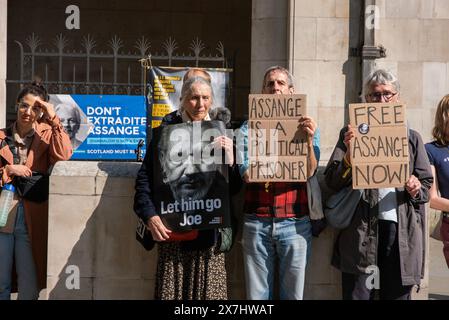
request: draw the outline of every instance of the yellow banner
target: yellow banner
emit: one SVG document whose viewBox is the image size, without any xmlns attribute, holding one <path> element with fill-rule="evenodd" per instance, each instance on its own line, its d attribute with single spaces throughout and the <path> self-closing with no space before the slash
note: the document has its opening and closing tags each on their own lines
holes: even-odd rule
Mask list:
<svg viewBox="0 0 449 320">
<path fill-rule="evenodd" d="M 160 125 L 162 121 L 160 120 L 153 120 L 152 123 L 152 128 L 156 128 L 156 127 L 160 126 Z"/>
<path fill-rule="evenodd" d="M 167 114 L 171 112 L 170 106 L 167 104 L 153 104 L 152 115 L 154 117 L 163 117 Z"/>
</svg>

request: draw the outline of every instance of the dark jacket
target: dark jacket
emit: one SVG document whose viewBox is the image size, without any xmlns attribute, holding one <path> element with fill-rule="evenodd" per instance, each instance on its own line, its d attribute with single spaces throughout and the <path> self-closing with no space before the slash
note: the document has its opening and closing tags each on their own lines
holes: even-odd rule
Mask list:
<svg viewBox="0 0 449 320">
<path fill-rule="evenodd" d="M 153 151 L 153 147 L 151 143 L 149 143 L 144 160 L 138 172 L 135 186 L 134 209 L 135 213 L 147 224 L 149 218 L 157 214 L 156 208 L 154 204 L 152 195 L 153 191 L 152 185 L 153 167 L 152 162 L 154 158 Z M 195 240 L 187 241 L 183 241 L 182 244 L 183 248 L 189 250 L 194 250 L 207 248 L 213 246 L 216 242 L 218 238 L 218 233 L 216 229 L 212 229 L 208 230 L 200 230 L 198 236 Z M 242 183 L 237 167 L 235 164 L 229 171 L 229 182 L 230 198 L 240 190 Z M 163 126 L 182 123 L 182 119 L 177 110 L 163 117 L 161 126 Z M 231 221 L 236 218 L 231 217 Z M 233 213 L 231 208 L 231 215 Z"/>
<path fill-rule="evenodd" d="M 413 130 L 409 130 L 408 144 L 409 150 L 410 175 L 415 175 L 420 181 L 422 186 L 416 198 L 412 199 L 405 188 L 396 188 L 398 221 L 398 235 L 401 275 L 403 285 L 414 285 L 419 284 L 424 272 L 424 257 L 425 243 L 424 239 L 425 213 L 424 204 L 429 201 L 429 190 L 433 182 L 432 174 L 428 158 L 420 134 Z M 378 225 L 378 204 L 371 208 L 367 201 L 362 196 L 351 222 L 350 226 L 340 232 L 335 245 L 332 264 L 343 272 L 354 274 L 364 274 L 367 267 L 371 265 L 377 265 Z M 340 136 L 325 172 L 326 184 L 336 192 L 345 186 L 352 184 L 352 173 L 343 178 L 344 173 L 349 169 L 343 160 L 346 150 L 343 140 L 347 128 L 343 128 L 340 132 Z"/>
</svg>

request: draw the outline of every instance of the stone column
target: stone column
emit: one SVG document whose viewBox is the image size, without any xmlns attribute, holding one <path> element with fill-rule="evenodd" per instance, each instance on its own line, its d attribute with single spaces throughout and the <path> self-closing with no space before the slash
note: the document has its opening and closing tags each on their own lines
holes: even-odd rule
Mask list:
<svg viewBox="0 0 449 320">
<path fill-rule="evenodd" d="M 7 65 L 7 0 L 0 0 L 0 127 L 5 127 L 6 123 L 6 87 Z"/>
<path fill-rule="evenodd" d="M 260 93 L 262 85 L 262 79 L 265 69 L 273 65 L 280 65 L 288 68 L 287 56 L 288 43 L 287 39 L 288 29 L 288 0 L 270 1 L 272 0 L 260 0 L 252 2 L 252 33 L 251 37 L 252 41 L 251 48 L 251 93 Z"/>
</svg>

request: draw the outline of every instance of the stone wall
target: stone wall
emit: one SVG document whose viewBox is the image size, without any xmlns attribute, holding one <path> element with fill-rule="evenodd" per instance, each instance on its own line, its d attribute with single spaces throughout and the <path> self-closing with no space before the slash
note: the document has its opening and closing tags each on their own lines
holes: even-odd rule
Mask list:
<svg viewBox="0 0 449 320">
<path fill-rule="evenodd" d="M 141 164 L 134 163 L 89 162 L 58 162 L 53 171 L 50 183 L 49 229 L 47 295 L 47 299 L 149 299 L 153 298 L 156 250 L 147 253 L 135 239 L 136 217 L 132 210 L 135 176 Z M 71 270 L 71 265 L 80 268 L 80 290 L 68 290 L 65 283 L 70 281 L 69 274 L 65 273 Z"/>
<path fill-rule="evenodd" d="M 380 10 L 380 28 L 376 32 L 376 42 L 384 45 L 387 49 L 387 58 L 378 62 L 379 66 L 387 68 L 397 73 L 402 86 L 401 92 L 402 100 L 406 102 L 408 109 L 408 119 L 412 127 L 420 132 L 425 142 L 430 141 L 436 108 L 439 100 L 449 92 L 449 47 L 447 33 L 449 26 L 449 3 L 444 0 L 429 0 L 425 1 L 415 0 L 376 0 Z"/>
<path fill-rule="evenodd" d="M 264 70 L 270 66 L 275 65 L 287 66 L 287 50 L 288 46 L 287 29 L 287 17 L 288 1 L 284 0 L 275 1 L 263 0 L 261 1 L 252 1 L 251 47 L 251 93 L 260 93 L 262 86 L 262 79 Z"/>
</svg>

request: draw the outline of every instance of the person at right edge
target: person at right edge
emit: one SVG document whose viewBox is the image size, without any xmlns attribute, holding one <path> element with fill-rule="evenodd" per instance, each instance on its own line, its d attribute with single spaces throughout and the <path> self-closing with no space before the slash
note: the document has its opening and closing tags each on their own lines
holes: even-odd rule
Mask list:
<svg viewBox="0 0 449 320">
<path fill-rule="evenodd" d="M 433 182 L 432 173 L 422 139 L 419 133 L 409 128 L 408 133 L 409 159 L 409 178 L 403 188 L 364 189 L 350 225 L 339 233 L 334 249 L 332 265 L 342 271 L 342 294 L 344 300 L 371 300 L 375 298 L 375 289 L 371 280 L 373 275 L 379 277 L 379 299 L 384 300 L 410 300 L 413 286 L 418 284 L 418 291 L 424 270 L 424 231 L 425 203 L 429 201 L 429 190 Z M 325 170 L 325 181 L 330 188 L 336 191 L 352 184 L 352 171 L 350 153 L 350 144 L 354 136 L 354 129 L 349 125 L 341 130 L 337 144 Z M 364 84 L 362 95 L 366 102 L 379 103 L 398 103 L 400 99 L 400 87 L 397 78 L 390 72 L 380 69 L 370 74 Z"/>
<path fill-rule="evenodd" d="M 434 175 L 434 183 L 430 191 L 430 207 L 437 210 L 441 210 L 443 215 L 441 223 L 441 227 L 439 231 L 443 242 L 443 252 L 448 268 L 449 266 L 449 160 L 449 95 L 445 95 L 439 103 L 435 115 L 435 125 L 432 132 L 434 141 L 426 144 L 425 146 L 431 165 L 432 171 Z"/>
</svg>

